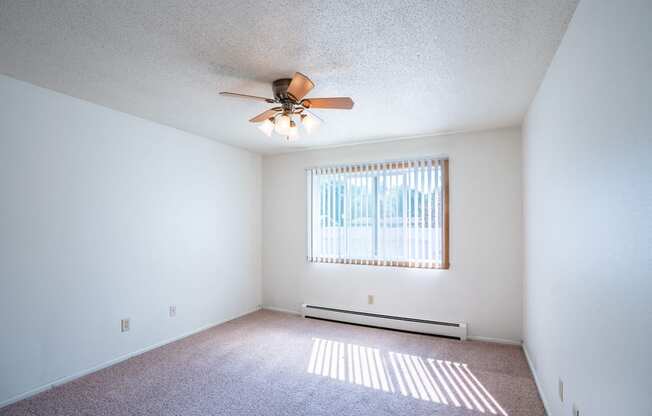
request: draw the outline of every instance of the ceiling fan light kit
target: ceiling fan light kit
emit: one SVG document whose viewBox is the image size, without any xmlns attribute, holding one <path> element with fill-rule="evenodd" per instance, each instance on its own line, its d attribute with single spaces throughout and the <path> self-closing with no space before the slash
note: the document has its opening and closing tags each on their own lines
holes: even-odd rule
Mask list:
<svg viewBox="0 0 652 416">
<path fill-rule="evenodd" d="M 257 128 L 270 138 L 273 132 L 285 137 L 288 141 L 297 139 L 299 135 L 299 125 L 300 123 L 309 134 L 315 131 L 320 124 L 320 119 L 313 114 L 310 114 L 308 109 L 314 108 L 325 109 L 351 109 L 354 104 L 353 100 L 349 97 L 317 98 L 304 98 L 316 85 L 306 76 L 298 72 L 291 78 L 279 79 L 273 82 L 272 87 L 274 99 L 229 92 L 219 92 L 224 96 L 258 101 L 278 105 L 250 119 L 251 123 L 260 123 Z"/>
</svg>

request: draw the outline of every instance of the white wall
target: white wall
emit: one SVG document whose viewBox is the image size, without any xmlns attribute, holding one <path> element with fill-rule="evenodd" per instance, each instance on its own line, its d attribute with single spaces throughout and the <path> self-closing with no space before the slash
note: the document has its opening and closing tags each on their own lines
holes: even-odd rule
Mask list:
<svg viewBox="0 0 652 416">
<path fill-rule="evenodd" d="M 652 253 L 652 116 L 652 2 L 645 0 L 621 2 L 606 0 L 584 1 L 580 3 L 553 62 L 529 111 L 524 129 L 524 156 L 526 253 L 525 340 L 551 415 L 570 415 L 572 403 L 577 402 L 582 415 L 652 415 Z M 561 404 L 557 392 L 558 377 L 565 382 L 566 401 Z"/>
<path fill-rule="evenodd" d="M 265 306 L 297 311 L 302 302 L 447 321 L 468 321 L 470 335 L 521 341 L 522 291 L 521 131 L 517 128 L 476 133 L 461 134 L 302 152 L 263 157 L 263 301 Z M 358 162 L 417 157 L 427 155 L 446 155 L 450 157 L 451 270 L 430 270 L 352 265 L 307 263 L 305 259 L 306 197 L 305 168 L 336 163 Z M 375 305 L 367 305 L 367 294 L 375 294 Z"/>
<path fill-rule="evenodd" d="M 0 403 L 48 383 L 146 347 L 250 311 L 261 303 L 261 157 L 254 154 L 1 76 L 0 80 Z M 120 318 L 131 317 L 131 332 L 120 334 Z M 177 305 L 177 317 L 168 318 L 168 305 Z"/>
</svg>

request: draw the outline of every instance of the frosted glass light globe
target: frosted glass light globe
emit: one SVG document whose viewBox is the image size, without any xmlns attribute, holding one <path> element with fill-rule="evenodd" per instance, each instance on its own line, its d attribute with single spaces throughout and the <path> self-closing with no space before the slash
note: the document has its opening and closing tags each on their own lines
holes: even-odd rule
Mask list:
<svg viewBox="0 0 652 416">
<path fill-rule="evenodd" d="M 291 118 L 287 115 L 284 114 L 279 116 L 276 119 L 275 126 L 275 132 L 281 135 L 287 135 L 290 128 L 291 120 Z"/>
<path fill-rule="evenodd" d="M 311 133 L 317 129 L 320 123 L 320 121 L 315 117 L 309 114 L 305 114 L 301 116 L 301 122 L 303 126 L 304 126 L 308 133 Z"/>
<path fill-rule="evenodd" d="M 257 127 L 267 136 L 270 137 L 274 129 L 274 124 L 269 118 L 262 123 Z"/>
</svg>

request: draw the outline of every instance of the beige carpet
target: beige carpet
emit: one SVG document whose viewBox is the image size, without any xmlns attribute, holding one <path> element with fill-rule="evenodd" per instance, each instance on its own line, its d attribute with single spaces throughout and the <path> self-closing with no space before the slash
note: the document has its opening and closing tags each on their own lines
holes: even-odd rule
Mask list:
<svg viewBox="0 0 652 416">
<path fill-rule="evenodd" d="M 484 415 L 535 416 L 545 414 L 522 350 L 518 347 L 478 342 L 466 342 L 309 319 L 270 311 L 259 311 L 149 352 L 0 410 L 0 415 L 50 416 L 61 415 L 335 415 Z"/>
</svg>

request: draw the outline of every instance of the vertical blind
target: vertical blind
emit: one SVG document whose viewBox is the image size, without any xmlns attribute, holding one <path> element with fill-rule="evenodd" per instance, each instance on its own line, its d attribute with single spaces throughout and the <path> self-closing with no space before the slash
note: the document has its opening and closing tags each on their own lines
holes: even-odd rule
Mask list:
<svg viewBox="0 0 652 416">
<path fill-rule="evenodd" d="M 307 257 L 309 261 L 393 266 L 433 268 L 448 268 L 448 159 L 419 159 L 410 160 L 312 168 L 307 170 L 308 202 L 308 220 Z"/>
</svg>

